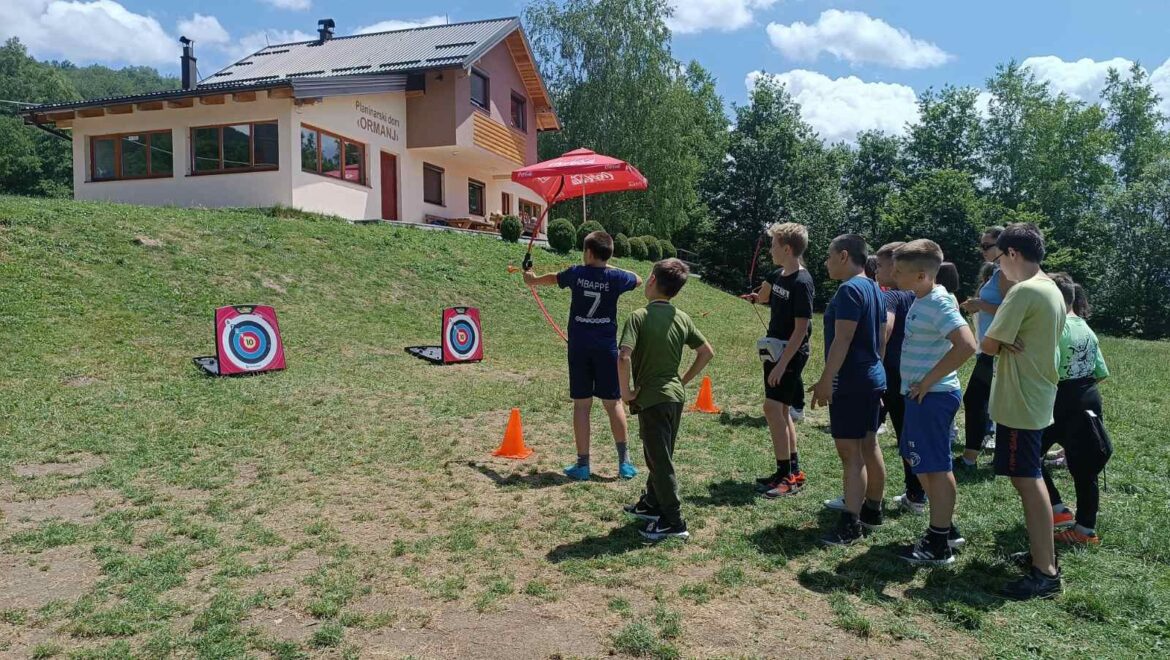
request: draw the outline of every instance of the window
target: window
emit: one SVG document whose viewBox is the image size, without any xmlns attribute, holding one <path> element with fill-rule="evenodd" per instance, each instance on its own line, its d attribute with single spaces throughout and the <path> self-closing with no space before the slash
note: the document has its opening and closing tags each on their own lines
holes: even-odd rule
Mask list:
<svg viewBox="0 0 1170 660">
<path fill-rule="evenodd" d="M 91 179 L 95 181 L 139 178 L 168 177 L 173 175 L 173 143 L 170 131 L 162 131 L 97 137 L 91 138 Z"/>
<path fill-rule="evenodd" d="M 303 171 L 346 180 L 355 183 L 366 185 L 367 170 L 365 160 L 366 149 L 364 144 L 352 141 L 347 138 L 307 125 L 301 125 L 301 165 Z"/>
<path fill-rule="evenodd" d="M 501 211 L 503 215 L 512 215 L 512 197 L 510 193 L 503 192 L 501 195 Z"/>
<path fill-rule="evenodd" d="M 424 202 L 439 205 L 444 205 L 444 188 L 443 184 L 444 170 L 436 166 L 424 163 L 423 170 L 423 196 Z"/>
<path fill-rule="evenodd" d="M 525 132 L 527 131 L 527 123 L 526 100 L 525 98 L 513 92 L 511 96 L 511 123 L 512 127 Z"/>
<path fill-rule="evenodd" d="M 279 152 L 276 121 L 191 128 L 192 172 L 198 174 L 277 169 L 279 164 Z"/>
<path fill-rule="evenodd" d="M 533 232 L 540 217 L 541 211 L 541 207 L 536 204 L 520 198 L 519 203 L 520 218 L 523 230 L 528 233 Z"/>
<path fill-rule="evenodd" d="M 470 75 L 471 91 L 470 95 L 472 104 L 482 109 L 489 110 L 489 81 L 488 77 L 478 71 L 472 70 Z"/>
<path fill-rule="evenodd" d="M 479 216 L 484 216 L 484 214 L 486 188 L 484 183 L 469 178 L 468 183 L 468 204 L 469 214 Z"/>
</svg>

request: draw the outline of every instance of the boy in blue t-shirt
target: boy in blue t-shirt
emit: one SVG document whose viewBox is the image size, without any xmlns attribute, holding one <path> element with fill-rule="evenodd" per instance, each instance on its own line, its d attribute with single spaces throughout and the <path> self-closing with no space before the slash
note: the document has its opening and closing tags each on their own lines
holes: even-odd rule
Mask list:
<svg viewBox="0 0 1170 660">
<path fill-rule="evenodd" d="M 886 376 L 881 358 L 885 340 L 886 306 L 879 285 L 863 275 L 868 256 L 865 240 L 856 234 L 844 234 L 832 240 L 825 264 L 830 278 L 843 281 L 824 313 L 825 368 L 818 382 L 810 388 L 813 407 L 829 404 L 830 427 L 843 467 L 845 506 L 836 529 L 821 540 L 829 545 L 848 545 L 862 538 L 863 529 L 874 529 L 883 523 L 882 504 L 886 474 L 883 459 L 876 439 L 881 407 L 881 397 L 886 388 Z"/>
<path fill-rule="evenodd" d="M 912 292 L 915 298 L 906 318 L 900 365 L 901 393 L 905 398 L 905 424 L 900 450 L 903 459 L 925 488 L 929 503 L 929 525 L 923 539 L 899 552 L 900 558 L 914 564 L 947 565 L 954 561 L 953 551 L 964 542 L 953 523 L 957 492 L 950 455 L 950 431 L 961 400 L 960 383 L 956 370 L 976 352 L 975 338 L 952 295 L 936 281 L 943 261 L 943 251 L 934 241 L 919 238 L 897 248 L 893 254 L 895 265 L 894 276 L 899 289 Z"/>
<path fill-rule="evenodd" d="M 596 231 L 587 235 L 584 242 L 583 265 L 572 266 L 558 273 L 536 276 L 530 269 L 523 274 L 527 285 L 555 285 L 571 289 L 572 295 L 568 328 L 568 358 L 570 395 L 573 400 L 573 428 L 578 462 L 565 468 L 564 473 L 573 480 L 588 480 L 590 476 L 590 417 L 593 397 L 601 399 L 609 419 L 618 454 L 619 476 L 624 479 L 631 479 L 638 474 L 628 457 L 627 438 L 628 427 L 618 382 L 617 302 L 620 295 L 641 285 L 641 278 L 632 272 L 608 266 L 607 262 L 613 254 L 613 239 L 605 231 Z"/>
</svg>

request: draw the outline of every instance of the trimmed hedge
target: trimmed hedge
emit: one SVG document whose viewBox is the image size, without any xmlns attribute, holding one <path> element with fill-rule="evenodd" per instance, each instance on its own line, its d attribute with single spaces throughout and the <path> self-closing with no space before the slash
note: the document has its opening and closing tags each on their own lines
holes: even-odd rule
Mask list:
<svg viewBox="0 0 1170 660">
<path fill-rule="evenodd" d="M 662 252 L 662 258 L 677 258 L 678 254 L 677 248 L 673 244 L 672 242 L 666 239 L 659 240 L 659 246 Z"/>
<path fill-rule="evenodd" d="M 614 241 L 614 256 L 620 258 L 630 256 L 631 245 L 630 244 L 630 240 L 624 233 L 619 233 L 613 237 Z"/>
<path fill-rule="evenodd" d="M 630 256 L 635 259 L 645 261 L 649 255 L 645 241 L 640 237 L 637 237 L 629 239 L 630 249 Z"/>
<path fill-rule="evenodd" d="M 646 245 L 647 253 L 647 259 L 652 262 L 656 262 L 662 259 L 662 251 L 658 241 L 654 236 L 644 236 L 642 239 Z"/>
<path fill-rule="evenodd" d="M 604 227 L 599 222 L 590 220 L 584 223 L 576 229 L 576 249 L 580 250 L 584 249 L 583 243 L 587 235 L 595 231 L 605 231 Z"/>
<path fill-rule="evenodd" d="M 574 226 L 570 220 L 562 218 L 558 218 L 550 223 L 547 232 L 547 237 L 550 247 L 555 251 L 562 254 L 567 254 L 573 249 L 576 233 Z"/>
<path fill-rule="evenodd" d="M 504 241 L 514 243 L 518 241 L 523 231 L 519 218 L 513 215 L 507 215 L 502 220 L 500 226 L 500 235 Z"/>
</svg>

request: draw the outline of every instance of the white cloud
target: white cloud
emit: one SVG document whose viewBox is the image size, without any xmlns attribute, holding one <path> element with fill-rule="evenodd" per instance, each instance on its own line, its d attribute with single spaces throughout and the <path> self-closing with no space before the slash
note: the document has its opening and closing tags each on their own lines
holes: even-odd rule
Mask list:
<svg viewBox="0 0 1170 660">
<path fill-rule="evenodd" d="M 354 34 L 367 34 L 371 33 L 401 30 L 445 24 L 447 21 L 444 16 L 436 15 L 412 20 L 400 20 L 392 19 L 361 27 L 356 30 Z"/>
<path fill-rule="evenodd" d="M 0 38 L 17 37 L 39 58 L 63 58 L 78 62 L 101 62 L 121 64 L 162 64 L 177 60 L 179 50 L 175 39 L 165 31 L 156 19 L 132 12 L 114 0 L 95 0 L 91 2 L 60 0 L 18 0 L 14 3 L 5 1 L 5 17 L 0 23 Z"/>
<path fill-rule="evenodd" d="M 696 33 L 709 29 L 724 31 L 733 31 L 750 25 L 754 18 L 754 11 L 766 9 L 775 4 L 776 0 L 669 0 L 674 12 L 667 22 L 668 27 L 675 33 L 684 34 Z"/>
<path fill-rule="evenodd" d="M 807 70 L 797 69 L 785 73 L 769 75 L 756 70 L 747 75 L 745 83 L 750 90 L 760 76 L 767 76 L 784 85 L 801 108 L 801 117 L 828 143 L 842 141 L 854 143 L 858 132 L 869 130 L 879 130 L 896 135 L 905 134 L 907 124 L 918 121 L 917 97 L 914 90 L 906 85 L 877 82 L 866 82 L 854 76 L 832 79 L 822 74 Z"/>
<path fill-rule="evenodd" d="M 1167 59 L 1163 64 L 1152 72 L 1150 78 L 1150 83 L 1158 95 L 1162 97 L 1160 108 L 1163 114 L 1170 118 L 1170 59 Z"/>
<path fill-rule="evenodd" d="M 1055 93 L 1064 93 L 1073 98 L 1090 103 L 1099 102 L 1101 93 L 1105 86 L 1109 68 L 1117 69 L 1124 79 L 1129 79 L 1129 70 L 1134 62 L 1124 58 L 1116 57 L 1109 60 L 1097 61 L 1087 58 L 1069 62 L 1055 56 L 1039 56 L 1026 58 L 1022 63 L 1023 67 L 1029 69 L 1039 80 L 1048 82 L 1051 90 Z"/>
<path fill-rule="evenodd" d="M 179 34 L 187 37 L 195 41 L 197 45 L 202 44 L 213 45 L 230 43 L 230 37 L 228 33 L 214 16 L 207 16 L 196 13 L 189 19 L 180 21 L 177 26 Z"/>
<path fill-rule="evenodd" d="M 861 12 L 831 9 L 822 13 L 814 25 L 797 22 L 790 25 L 771 23 L 766 27 L 772 45 L 788 58 L 799 61 L 813 61 L 822 53 L 828 53 L 852 64 L 873 63 L 901 69 L 916 69 L 940 66 L 953 57 L 932 43 L 914 38 L 906 31 Z"/>
<path fill-rule="evenodd" d="M 300 11 L 309 9 L 311 6 L 311 0 L 262 0 L 266 3 L 276 8 L 294 10 Z"/>
</svg>

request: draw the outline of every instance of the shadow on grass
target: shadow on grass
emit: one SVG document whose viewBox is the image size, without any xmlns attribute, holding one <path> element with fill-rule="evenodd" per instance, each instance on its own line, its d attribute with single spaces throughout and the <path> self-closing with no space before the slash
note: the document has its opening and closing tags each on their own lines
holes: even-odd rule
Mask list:
<svg viewBox="0 0 1170 660">
<path fill-rule="evenodd" d="M 735 427 L 743 427 L 760 429 L 767 428 L 767 420 L 762 416 L 755 416 L 738 413 L 733 415 L 723 411 L 719 416 L 718 420 L 721 425 Z"/>
<path fill-rule="evenodd" d="M 634 523 L 615 528 L 603 536 L 589 536 L 574 542 L 560 545 L 551 550 L 546 556 L 549 561 L 555 564 L 571 560 L 587 560 L 621 555 L 631 551 L 643 548 L 649 545 L 638 533 L 639 524 Z"/>
<path fill-rule="evenodd" d="M 468 461 L 467 465 L 490 479 L 499 487 L 521 487 L 533 489 L 561 486 L 577 482 L 558 471 L 546 471 L 527 474 L 512 473 L 508 474 L 502 474 L 489 466 Z M 591 475 L 591 481 L 603 483 L 609 483 L 617 481 L 617 477 L 604 477 L 597 475 Z"/>
<path fill-rule="evenodd" d="M 707 484 L 708 494 L 704 496 L 688 496 L 683 498 L 688 502 L 697 506 L 707 507 L 712 506 L 730 506 L 734 507 L 751 505 L 762 497 L 755 492 L 754 483 L 748 483 L 728 479 L 718 482 Z"/>
<path fill-rule="evenodd" d="M 879 601 L 891 601 L 895 598 L 885 592 L 889 585 L 907 583 L 913 579 L 915 571 L 913 567 L 897 558 L 896 553 L 904 543 L 888 543 L 871 546 L 863 553 L 839 564 L 835 571 L 805 569 L 799 572 L 797 577 L 800 584 L 809 590 L 827 594 L 838 591 L 845 591 L 856 594 L 873 593 Z"/>
<path fill-rule="evenodd" d="M 957 485 L 987 482 L 994 480 L 995 476 L 993 467 L 989 461 L 984 463 L 980 463 L 978 467 L 971 469 L 964 468 L 953 471 Z"/>
<path fill-rule="evenodd" d="M 784 524 L 761 530 L 749 536 L 748 540 L 763 554 L 778 555 L 790 560 L 822 548 L 821 538 L 837 521 L 839 512 L 823 509 L 818 514 L 818 525 L 814 527 L 805 527 L 799 528 Z"/>
</svg>

